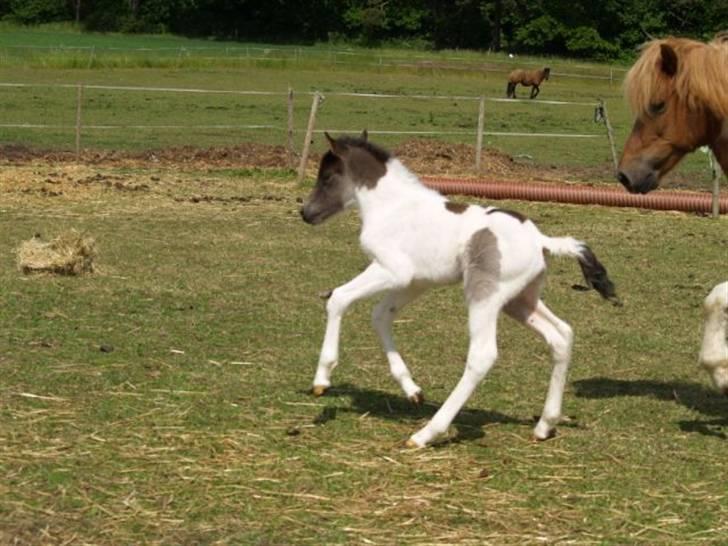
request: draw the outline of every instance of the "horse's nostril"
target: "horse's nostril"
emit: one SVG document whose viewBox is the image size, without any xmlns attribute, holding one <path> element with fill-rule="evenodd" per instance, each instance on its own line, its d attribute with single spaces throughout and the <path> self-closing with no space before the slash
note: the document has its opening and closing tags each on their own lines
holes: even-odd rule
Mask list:
<svg viewBox="0 0 728 546">
<path fill-rule="evenodd" d="M 630 186 L 630 182 L 629 178 L 624 172 L 620 171 L 617 174 L 617 178 L 622 185 L 629 190 Z"/>
</svg>

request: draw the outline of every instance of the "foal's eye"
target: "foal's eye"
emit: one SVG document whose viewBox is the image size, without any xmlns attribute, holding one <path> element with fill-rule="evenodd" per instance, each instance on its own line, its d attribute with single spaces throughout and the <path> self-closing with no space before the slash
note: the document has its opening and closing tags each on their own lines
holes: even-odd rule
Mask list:
<svg viewBox="0 0 728 546">
<path fill-rule="evenodd" d="M 651 103 L 649 107 L 649 110 L 652 115 L 658 115 L 664 113 L 664 112 L 666 108 L 666 103 L 663 101 L 655 103 Z"/>
</svg>

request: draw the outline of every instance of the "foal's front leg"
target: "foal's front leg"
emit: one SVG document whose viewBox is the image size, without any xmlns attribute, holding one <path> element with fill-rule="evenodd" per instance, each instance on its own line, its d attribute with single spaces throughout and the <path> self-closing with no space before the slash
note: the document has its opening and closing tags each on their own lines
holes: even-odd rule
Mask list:
<svg viewBox="0 0 728 546">
<path fill-rule="evenodd" d="M 539 94 L 540 90 L 539 86 L 538 85 L 534 85 L 531 90 L 530 98 L 533 99 Z"/>
<path fill-rule="evenodd" d="M 327 302 L 327 324 L 323 343 L 317 368 L 313 383 L 313 395 L 320 396 L 331 386 L 330 379 L 331 372 L 338 363 L 339 336 L 341 320 L 348 307 L 356 301 L 396 287 L 397 279 L 386 269 L 377 262 L 373 262 L 359 275 L 347 283 L 333 290 Z"/>
</svg>

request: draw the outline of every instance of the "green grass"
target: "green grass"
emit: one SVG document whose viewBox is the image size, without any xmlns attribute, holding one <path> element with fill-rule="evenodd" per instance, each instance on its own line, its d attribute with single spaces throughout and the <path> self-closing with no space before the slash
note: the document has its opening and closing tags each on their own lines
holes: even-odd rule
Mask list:
<svg viewBox="0 0 728 546">
<path fill-rule="evenodd" d="M 297 200 L 308 188 L 294 185 L 291 172 L 256 170 L 92 167 L 36 164 L 4 167 L 0 221 L 0 365 L 4 371 L 0 391 L 0 542 L 127 544 L 383 544 L 482 543 L 721 544 L 728 531 L 728 500 L 725 489 L 728 407 L 696 365 L 702 322 L 700 303 L 711 286 L 724 279 L 727 219 L 609 208 L 503 203 L 532 217 L 548 234 L 572 234 L 587 240 L 610 270 L 626 306 L 618 309 L 570 286 L 581 281 L 576 263 L 552 259 L 545 300 L 576 329 L 576 341 L 564 412 L 571 418 L 551 442 L 531 443 L 532 416 L 540 413 L 550 370 L 548 351 L 540 340 L 508 319 L 500 323 L 499 362 L 455 422 L 444 443 L 421 451 L 404 451 L 401 442 L 432 415 L 460 377 L 467 345 L 466 320 L 461 291 L 457 286 L 433 291 L 407 309 L 394 328 L 398 343 L 429 401 L 420 409 L 410 406 L 393 382 L 369 324 L 370 304 L 358 304 L 344 320 L 341 361 L 329 395 L 315 400 L 308 394 L 323 333 L 325 311 L 317 293 L 350 279 L 367 263 L 357 244 L 358 219 L 352 212 L 315 229 L 300 222 Z M 72 227 L 97 238 L 99 273 L 81 277 L 22 276 L 15 267 L 13 249 L 36 232 L 48 237 Z"/>
<path fill-rule="evenodd" d="M 0 35 L 0 82 L 31 84 L 35 87 L 0 87 L 0 124 L 47 124 L 54 128 L 0 127 L 0 141 L 40 148 L 71 150 L 75 146 L 76 89 L 52 87 L 57 84 L 166 87 L 236 91 L 254 90 L 280 93 L 275 96 L 255 96 L 90 89 L 83 91 L 82 124 L 118 127 L 82 130 L 81 146 L 91 150 L 146 150 L 179 146 L 228 146 L 244 141 L 284 145 L 286 137 L 287 113 L 285 94 L 290 86 L 295 90 L 294 126 L 296 147 L 301 148 L 311 102 L 310 92 L 318 90 L 326 96 L 317 121 L 317 128 L 335 131 L 358 131 L 366 127 L 379 142 L 391 146 L 416 136 L 380 134 L 376 131 L 440 131 L 446 134 L 425 137 L 474 145 L 478 103 L 474 100 L 374 99 L 337 96 L 336 92 L 479 97 L 504 97 L 506 71 L 521 65 L 551 64 L 554 76 L 542 85 L 541 99 L 594 103 L 600 98 L 606 99 L 619 151 L 631 127 L 631 117 L 621 96 L 619 81 L 624 68 L 562 59 L 524 58 L 509 59 L 503 54 L 451 51 L 437 52 L 316 46 L 300 47 L 193 40 L 172 36 L 129 36 L 81 33 L 62 25 L 29 29 L 5 25 Z M 611 180 L 611 158 L 604 125 L 593 123 L 593 107 L 525 103 L 486 103 L 485 128 L 486 132 L 571 133 L 598 135 L 594 139 L 486 136 L 485 144 L 543 168 L 592 169 L 590 175 L 600 180 Z M 690 155 L 671 178 L 688 187 L 707 189 L 711 178 L 704 155 Z M 612 69 L 615 81 L 586 77 L 608 75 Z M 313 150 L 321 152 L 324 143 L 316 136 Z M 246 125 L 265 125 L 273 128 L 245 129 Z"/>
</svg>

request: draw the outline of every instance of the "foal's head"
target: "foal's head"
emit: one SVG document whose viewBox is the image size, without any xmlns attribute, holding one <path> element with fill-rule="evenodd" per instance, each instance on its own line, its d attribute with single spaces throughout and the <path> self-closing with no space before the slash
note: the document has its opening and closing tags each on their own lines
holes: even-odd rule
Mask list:
<svg viewBox="0 0 728 546">
<path fill-rule="evenodd" d="M 548 80 L 550 75 L 550 69 L 549 67 L 545 67 L 542 72 L 543 74 L 543 78 L 544 80 Z"/>
<path fill-rule="evenodd" d="M 355 194 L 358 188 L 374 189 L 378 181 L 386 172 L 386 164 L 390 157 L 390 153 L 367 141 L 367 132 L 363 131 L 361 137 L 350 137 L 346 136 L 335 139 L 325 132 L 330 148 L 322 157 L 315 186 L 300 211 L 305 222 L 312 224 L 318 224 L 355 203 Z"/>
<path fill-rule="evenodd" d="M 724 71 L 728 64 L 728 56 L 717 43 L 707 44 L 685 39 L 667 38 L 646 43 L 640 57 L 625 78 L 625 91 L 636 119 L 631 134 L 625 144 L 617 175 L 618 180 L 632 193 L 646 193 L 658 187 L 660 179 L 678 163 L 684 155 L 712 141 L 720 131 L 719 110 L 728 110 L 725 101 L 728 95 L 720 96 L 720 88 L 728 84 Z"/>
</svg>

